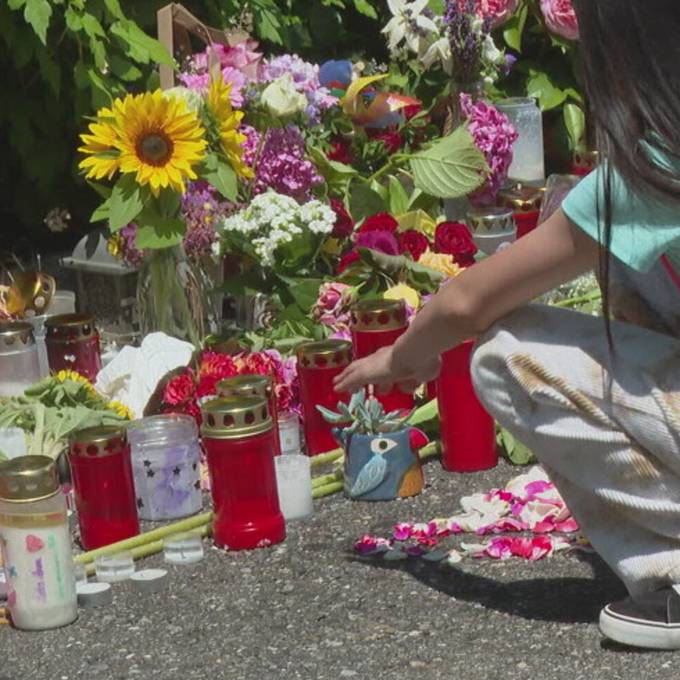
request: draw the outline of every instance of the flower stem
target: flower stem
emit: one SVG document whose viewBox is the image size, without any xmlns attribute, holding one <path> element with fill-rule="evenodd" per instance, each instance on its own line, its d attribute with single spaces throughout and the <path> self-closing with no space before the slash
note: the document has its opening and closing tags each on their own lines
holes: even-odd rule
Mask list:
<svg viewBox="0 0 680 680">
<path fill-rule="evenodd" d="M 312 457 L 310 462 L 311 462 L 312 467 L 334 462 L 342 458 L 344 454 L 342 449 L 335 449 L 335 450 L 322 454 Z"/>
</svg>

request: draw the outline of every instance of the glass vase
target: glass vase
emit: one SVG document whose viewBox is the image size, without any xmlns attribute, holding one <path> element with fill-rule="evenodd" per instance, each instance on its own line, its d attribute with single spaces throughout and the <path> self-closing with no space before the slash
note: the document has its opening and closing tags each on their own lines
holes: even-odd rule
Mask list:
<svg viewBox="0 0 680 680">
<path fill-rule="evenodd" d="M 191 264 L 187 258 L 182 245 L 147 251 L 138 275 L 137 297 L 140 329 L 143 336 L 153 332 L 162 332 L 168 335 L 191 343 L 198 346 L 205 332 L 204 292 Z"/>
</svg>

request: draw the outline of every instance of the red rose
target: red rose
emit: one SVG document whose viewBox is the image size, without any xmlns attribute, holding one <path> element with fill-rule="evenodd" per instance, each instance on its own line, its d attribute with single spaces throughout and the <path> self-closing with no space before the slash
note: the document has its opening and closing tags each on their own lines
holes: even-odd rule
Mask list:
<svg viewBox="0 0 680 680">
<path fill-rule="evenodd" d="M 370 132 L 369 133 L 370 138 L 374 140 L 382 141 L 386 152 L 391 155 L 400 150 L 403 144 L 403 140 L 399 132 L 395 130 L 380 130 L 382 131 Z"/>
<path fill-rule="evenodd" d="M 407 121 L 411 120 L 412 118 L 422 111 L 423 107 L 421 102 L 416 102 L 418 103 L 411 104 L 407 106 L 403 109 L 404 116 Z"/>
<path fill-rule="evenodd" d="M 387 231 L 394 234 L 397 230 L 399 225 L 396 219 L 389 214 L 384 212 L 376 214 L 365 219 L 363 223 L 359 229 L 359 233 L 364 233 L 370 231 Z"/>
<path fill-rule="evenodd" d="M 173 406 L 185 405 L 194 399 L 196 388 L 193 373 L 189 371 L 173 378 L 166 384 L 163 396 L 163 402 L 168 405 Z"/>
<path fill-rule="evenodd" d="M 412 229 L 397 235 L 400 253 L 409 253 L 414 261 L 418 261 L 420 257 L 430 246 L 428 238 L 422 233 L 416 230 Z"/>
<path fill-rule="evenodd" d="M 341 274 L 348 268 L 360 260 L 360 256 L 357 251 L 353 250 L 343 256 L 340 261 L 337 268 L 337 274 Z"/>
<path fill-rule="evenodd" d="M 354 222 L 345 207 L 341 200 L 334 198 L 330 200 L 330 206 L 336 214 L 336 221 L 331 236 L 338 238 L 346 238 L 350 236 L 354 229 Z"/>
<path fill-rule="evenodd" d="M 462 267 L 468 267 L 475 263 L 474 256 L 477 253 L 478 249 L 473 240 L 470 232 L 467 226 L 461 223 L 449 222 L 443 222 L 437 226 L 435 234 L 435 248 L 436 252 L 451 255 L 456 263 Z"/>
<path fill-rule="evenodd" d="M 330 160 L 342 163 L 350 166 L 354 160 L 350 144 L 342 138 L 335 138 L 331 143 L 332 147 L 331 151 L 326 155 Z"/>
</svg>

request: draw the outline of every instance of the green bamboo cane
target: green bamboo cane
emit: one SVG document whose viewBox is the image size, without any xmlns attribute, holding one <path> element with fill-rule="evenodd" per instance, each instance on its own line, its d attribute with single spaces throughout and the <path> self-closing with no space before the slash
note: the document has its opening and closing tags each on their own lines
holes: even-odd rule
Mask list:
<svg viewBox="0 0 680 680">
<path fill-rule="evenodd" d="M 310 461 L 312 467 L 314 467 L 328 463 L 332 463 L 338 460 L 344 456 L 344 453 L 342 449 L 335 449 L 335 450 L 312 457 Z"/>
<path fill-rule="evenodd" d="M 322 486 L 342 480 L 343 476 L 342 470 L 336 470 L 335 472 L 328 474 L 319 476 L 312 479 L 312 488 L 314 488 Z"/>
</svg>

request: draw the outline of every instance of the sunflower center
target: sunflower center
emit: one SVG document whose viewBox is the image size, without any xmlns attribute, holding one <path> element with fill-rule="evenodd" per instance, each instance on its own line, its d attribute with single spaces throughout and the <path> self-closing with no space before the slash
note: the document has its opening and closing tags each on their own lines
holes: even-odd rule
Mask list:
<svg viewBox="0 0 680 680">
<path fill-rule="evenodd" d="M 150 165 L 159 166 L 165 165 L 172 155 L 173 147 L 172 141 L 162 132 L 153 132 L 141 137 L 136 146 L 138 156 L 146 163 Z"/>
</svg>

